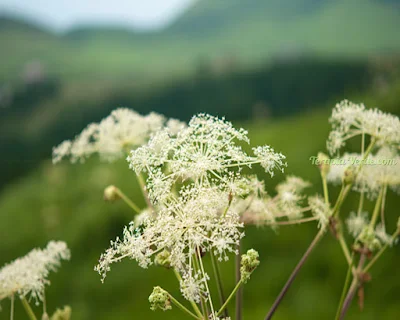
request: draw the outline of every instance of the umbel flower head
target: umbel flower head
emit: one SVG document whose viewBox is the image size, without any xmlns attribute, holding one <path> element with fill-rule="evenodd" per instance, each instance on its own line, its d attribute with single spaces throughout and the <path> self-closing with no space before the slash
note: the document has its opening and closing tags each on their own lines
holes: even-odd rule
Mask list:
<svg viewBox="0 0 400 320">
<path fill-rule="evenodd" d="M 283 170 L 285 156 L 280 153 L 276 153 L 270 146 L 265 146 L 253 148 L 253 156 L 248 155 L 237 142 L 250 143 L 245 129 L 235 129 L 230 122 L 205 114 L 199 114 L 191 119 L 187 128 L 180 130 L 175 137 L 170 134 L 168 128 L 158 132 L 149 140 L 148 144 L 133 150 L 128 158 L 131 167 L 137 173 L 146 172 L 148 176 L 147 185 L 149 189 L 149 194 L 153 202 L 161 201 L 169 195 L 172 185 L 177 181 L 191 180 L 200 185 L 206 182 L 218 182 L 226 184 L 236 179 L 239 175 L 238 171 L 245 167 L 250 167 L 255 164 L 259 164 L 272 176 L 275 170 Z"/>
<path fill-rule="evenodd" d="M 111 112 L 111 114 L 100 122 L 90 124 L 72 141 L 66 140 L 53 149 L 53 162 L 56 163 L 69 156 L 72 162 L 83 161 L 94 153 L 98 153 L 102 159 L 110 161 L 123 157 L 132 149 L 145 144 L 153 133 L 166 126 L 169 130 L 171 134 L 174 134 L 186 125 L 178 120 L 173 119 L 166 121 L 165 117 L 156 113 L 151 113 L 145 116 L 143 116 L 132 110 L 125 108 L 120 108 Z"/>
<path fill-rule="evenodd" d="M 158 286 L 154 287 L 153 291 L 151 294 L 148 299 L 150 303 L 151 307 L 151 310 L 155 310 L 160 309 L 164 311 L 171 309 L 172 309 L 171 304 L 170 298 L 168 294 L 165 290 Z"/>
<path fill-rule="evenodd" d="M 0 269 L 0 300 L 17 294 L 23 297 L 28 296 L 36 300 L 36 302 L 43 301 L 43 297 L 45 286 L 50 284 L 50 281 L 47 279 L 50 271 L 56 271 L 62 260 L 70 260 L 70 252 L 65 243 L 60 241 L 50 241 L 45 249 L 34 249 L 23 257 L 17 259 Z"/>
<path fill-rule="evenodd" d="M 347 100 L 344 100 L 336 105 L 332 113 L 330 120 L 333 129 L 330 134 L 327 144 L 328 149 L 331 154 L 335 154 L 338 150 L 344 146 L 347 140 L 358 135 L 366 134 L 372 137 L 376 140 L 378 145 L 391 144 L 399 146 L 400 142 L 400 121 L 398 117 L 381 111 L 377 109 L 366 109 L 363 104 L 355 104 Z"/>
<path fill-rule="evenodd" d="M 229 195 L 217 187 L 195 186 L 191 185 L 181 190 L 181 195 L 172 200 L 165 206 L 159 207 L 157 217 L 148 216 L 142 223 L 141 227 L 137 229 L 133 222 L 124 229 L 123 239 L 117 239 L 101 257 L 98 265 L 95 269 L 104 277 L 109 270 L 112 263 L 117 262 L 126 257 L 136 260 L 142 268 L 146 268 L 153 263 L 155 257 L 158 264 L 161 258 L 154 255 L 165 250 L 169 252 L 168 265 L 178 270 L 184 274 L 192 270 L 193 263 L 192 259 L 194 254 L 211 250 L 218 256 L 220 261 L 228 259 L 227 252 L 237 253 L 237 243 L 243 235 L 241 229 L 243 225 L 239 220 L 239 216 L 234 211 L 229 209 Z"/>
</svg>

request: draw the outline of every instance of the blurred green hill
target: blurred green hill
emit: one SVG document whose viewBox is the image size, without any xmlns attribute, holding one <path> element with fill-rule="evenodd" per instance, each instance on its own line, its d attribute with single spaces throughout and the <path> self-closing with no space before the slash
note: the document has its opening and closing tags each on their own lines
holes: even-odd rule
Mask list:
<svg viewBox="0 0 400 320">
<path fill-rule="evenodd" d="M 253 66 L 273 58 L 287 59 L 310 54 L 325 57 L 365 57 L 374 54 L 391 53 L 400 51 L 400 38 L 398 32 L 400 25 L 400 7 L 397 1 L 357 0 L 273 0 L 269 1 L 251 0 L 246 1 L 232 0 L 202 0 L 194 3 L 186 12 L 167 28 L 156 32 L 139 32 L 117 27 L 80 26 L 63 34 L 55 34 L 33 25 L 8 18 L 0 18 L 0 41 L 2 48 L 0 55 L 0 79 L 6 80 L 14 78 L 21 74 L 25 64 L 33 60 L 41 62 L 49 73 L 67 79 L 97 79 L 101 77 L 111 79 L 131 79 L 141 83 L 157 79 L 176 77 L 193 72 L 199 64 L 206 61 L 217 70 L 228 68 L 233 64 L 245 67 Z"/>
</svg>

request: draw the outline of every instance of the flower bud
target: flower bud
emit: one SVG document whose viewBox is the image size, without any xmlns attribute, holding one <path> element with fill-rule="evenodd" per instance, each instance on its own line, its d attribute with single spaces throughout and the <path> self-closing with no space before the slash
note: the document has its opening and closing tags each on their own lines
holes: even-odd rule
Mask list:
<svg viewBox="0 0 400 320">
<path fill-rule="evenodd" d="M 106 188 L 105 187 L 104 194 L 104 200 L 112 202 L 117 200 L 121 198 L 120 197 L 118 193 L 118 188 L 112 185 L 111 185 Z"/>
<path fill-rule="evenodd" d="M 321 152 L 319 152 L 317 157 L 319 165 L 320 171 L 321 171 L 321 175 L 325 177 L 329 172 L 330 170 L 329 157 L 325 154 Z"/>
<path fill-rule="evenodd" d="M 369 250 L 374 251 L 381 248 L 381 243 L 376 237 L 375 231 L 370 226 L 366 226 L 361 232 L 359 236 L 359 241 L 365 245 Z"/>
<path fill-rule="evenodd" d="M 345 185 L 349 185 L 353 183 L 355 179 L 355 171 L 354 167 L 349 167 L 345 170 L 343 178 L 343 182 Z"/>
<path fill-rule="evenodd" d="M 156 265 L 158 265 L 167 268 L 168 270 L 171 266 L 170 252 L 166 251 L 168 250 L 163 250 L 163 251 L 157 254 L 154 261 Z"/>
<path fill-rule="evenodd" d="M 149 297 L 148 299 L 151 305 L 151 310 L 155 310 L 159 308 L 160 309 L 164 311 L 171 309 L 172 309 L 171 304 L 170 298 L 168 294 L 165 290 L 158 286 L 154 287 L 153 291 Z"/>
<path fill-rule="evenodd" d="M 260 261 L 258 260 L 259 256 L 258 252 L 253 249 L 251 249 L 247 251 L 247 253 L 242 255 L 241 260 L 241 266 L 240 270 L 241 274 L 241 280 L 245 283 L 249 280 L 252 273 L 257 267 L 259 265 Z"/>
</svg>

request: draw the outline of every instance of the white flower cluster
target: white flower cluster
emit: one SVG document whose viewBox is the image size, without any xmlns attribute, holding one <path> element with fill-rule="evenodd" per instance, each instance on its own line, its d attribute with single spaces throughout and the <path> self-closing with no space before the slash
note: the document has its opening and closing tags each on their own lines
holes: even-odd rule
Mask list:
<svg viewBox="0 0 400 320">
<path fill-rule="evenodd" d="M 383 146 L 374 154 L 369 155 L 364 165 L 360 169 L 356 176 L 354 177 L 353 190 L 366 193 L 371 198 L 375 198 L 378 194 L 380 189 L 384 186 L 390 187 L 393 191 L 398 192 L 400 191 L 400 157 L 397 150 L 394 149 L 387 146 Z M 352 153 L 345 153 L 340 160 L 342 164 L 337 164 L 331 165 L 327 177 L 328 182 L 335 184 L 341 184 L 345 177 L 346 171 L 350 172 L 352 169 L 354 173 L 357 166 L 348 165 L 346 164 L 357 160 L 361 161 L 363 155 Z M 384 161 L 388 162 L 385 165 Z"/>
<path fill-rule="evenodd" d="M 153 133 L 165 127 L 169 130 L 170 134 L 175 134 L 186 125 L 178 120 L 172 119 L 166 121 L 165 117 L 156 113 L 151 113 L 145 116 L 143 116 L 132 110 L 124 108 L 120 108 L 115 110 L 107 117 L 100 122 L 90 124 L 72 141 L 66 140 L 53 149 L 53 162 L 56 163 L 69 156 L 72 162 L 83 161 L 94 153 L 98 153 L 102 159 L 110 161 L 123 157 L 132 149 L 145 144 Z"/>
<path fill-rule="evenodd" d="M 332 113 L 330 120 L 332 124 L 333 130 L 330 134 L 327 144 L 328 149 L 331 154 L 335 154 L 338 150 L 344 146 L 346 141 L 351 138 L 363 134 L 368 135 L 377 140 L 378 145 L 389 144 L 400 145 L 400 122 L 399 118 L 393 115 L 385 113 L 377 109 L 366 109 L 363 104 L 355 104 L 347 100 L 344 100 L 336 105 Z"/>
<path fill-rule="evenodd" d="M 156 218 L 146 217 L 139 229 L 133 223 L 125 228 L 123 239 L 112 242 L 112 246 L 101 256 L 99 264 L 95 269 L 104 277 L 110 269 L 110 265 L 126 257 L 137 260 L 141 267 L 146 268 L 153 263 L 154 254 L 166 250 L 170 252 L 171 266 L 185 274 L 193 271 L 193 256 L 199 252 L 204 253 L 211 250 L 222 260 L 227 260 L 227 252 L 237 252 L 236 247 L 240 238 L 244 235 L 241 231 L 242 225 L 239 220 L 239 216 L 231 210 L 227 210 L 224 216 L 220 215 L 228 206 L 228 194 L 215 187 L 192 187 L 182 189 L 180 197 L 175 198 L 175 202 L 170 202 L 166 206 L 160 207 Z"/>
<path fill-rule="evenodd" d="M 268 146 L 254 148 L 254 156 L 249 156 L 237 142 L 249 143 L 246 130 L 236 130 L 230 122 L 207 115 L 201 114 L 192 118 L 188 126 L 174 135 L 166 128 L 155 133 L 146 144 L 132 151 L 128 159 L 131 168 L 138 174 L 143 172 L 147 174 L 146 186 L 152 205 L 151 210 L 146 210 L 124 230 L 123 238 L 111 243 L 111 247 L 100 257 L 99 263 L 94 269 L 102 275 L 103 281 L 112 263 L 128 258 L 136 260 L 141 267 L 145 268 L 154 263 L 170 268 L 174 268 L 182 277 L 180 285 L 182 294 L 186 299 L 197 302 L 202 298 L 209 300 L 208 276 L 203 267 L 201 256 L 207 253 L 215 255 L 219 261 L 226 261 L 230 253 L 238 254 L 237 247 L 244 234 L 242 230 L 243 224 L 240 220 L 240 216 L 234 205 L 236 199 L 254 193 L 260 195 L 265 193 L 263 184 L 253 177 L 244 175 L 242 169 L 251 167 L 255 164 L 260 164 L 272 176 L 275 169 L 283 170 L 285 157 Z"/>
<path fill-rule="evenodd" d="M 283 170 L 285 156 L 276 152 L 269 146 L 253 148 L 254 156 L 249 155 L 235 142 L 240 141 L 250 143 L 245 129 L 236 130 L 230 122 L 209 115 L 201 114 L 193 117 L 189 123 L 188 127 L 178 132 L 176 137 L 170 135 L 168 130 L 159 131 L 151 138 L 148 144 L 133 150 L 128 158 L 131 167 L 137 173 L 146 172 L 148 176 L 148 182 L 149 194 L 153 202 L 161 201 L 169 195 L 172 186 L 175 182 L 190 179 L 200 186 L 205 180 L 209 183 L 217 181 L 227 184 L 232 179 L 236 181 L 239 174 L 236 170 L 236 177 L 231 169 L 241 169 L 245 167 L 250 167 L 255 164 L 260 164 L 272 176 L 276 169 Z"/>
<path fill-rule="evenodd" d="M 330 207 L 324 200 L 321 196 L 317 195 L 308 198 L 308 202 L 312 213 L 317 219 L 319 223 L 317 227 L 326 227 L 329 223 L 329 219 L 332 215 L 332 211 Z"/>
<path fill-rule="evenodd" d="M 249 195 L 246 197 L 236 197 L 232 206 L 235 211 L 242 216 L 242 221 L 246 224 L 253 224 L 261 226 L 266 224 L 275 227 L 275 223 L 277 219 L 284 218 L 291 220 L 295 220 L 301 218 L 304 212 L 310 210 L 304 206 L 305 195 L 302 192 L 312 184 L 296 176 L 287 176 L 283 182 L 277 185 L 277 195 L 273 197 L 267 195 L 262 182 L 258 181 L 255 176 L 250 183 L 251 186 Z"/>
<path fill-rule="evenodd" d="M 64 242 L 56 241 L 50 241 L 45 249 L 34 249 L 23 257 L 17 259 L 0 269 L 0 300 L 17 294 L 21 297 L 25 297 L 29 295 L 29 297 L 35 299 L 37 303 L 43 301 L 45 286 L 50 284 L 49 280 L 47 279 L 50 271 L 56 271 L 62 260 L 70 260 L 70 252 L 67 246 Z"/>
</svg>

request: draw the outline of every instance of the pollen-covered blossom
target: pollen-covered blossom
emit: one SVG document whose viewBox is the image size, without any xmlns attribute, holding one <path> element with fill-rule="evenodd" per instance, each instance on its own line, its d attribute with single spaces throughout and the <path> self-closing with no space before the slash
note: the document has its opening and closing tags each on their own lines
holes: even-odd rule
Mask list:
<svg viewBox="0 0 400 320">
<path fill-rule="evenodd" d="M 125 228 L 123 239 L 117 239 L 105 253 L 101 256 L 99 265 L 95 268 L 104 278 L 112 263 L 119 261 L 126 257 L 137 260 L 141 267 L 146 268 L 153 263 L 154 254 L 166 249 L 170 252 L 171 266 L 184 274 L 193 268 L 193 254 L 203 253 L 212 250 L 219 260 L 227 260 L 230 252 L 237 253 L 237 245 L 241 237 L 243 237 L 242 226 L 238 216 L 234 211 L 229 209 L 229 195 L 217 187 L 210 186 L 204 187 L 188 186 L 180 191 L 180 196 L 172 199 L 166 204 L 158 209 L 157 218 L 148 217 L 139 229 L 133 223 Z"/>
<path fill-rule="evenodd" d="M 70 252 L 65 243 L 58 241 L 50 241 L 45 249 L 34 249 L 23 257 L 17 259 L 0 269 L 0 300 L 17 294 L 22 297 L 28 296 L 36 301 L 36 302 L 43 301 L 45 286 L 50 284 L 50 281 L 47 279 L 50 271 L 56 271 L 62 260 L 69 260 L 70 256 Z"/>
<path fill-rule="evenodd" d="M 317 195 L 308 198 L 308 202 L 312 213 L 318 220 L 319 224 L 318 225 L 319 228 L 327 226 L 329 222 L 329 218 L 330 218 L 332 214 L 332 210 L 330 208 L 329 204 L 327 204 L 321 196 Z"/>
<path fill-rule="evenodd" d="M 205 181 L 224 181 L 230 176 L 229 172 L 256 164 L 260 164 L 272 176 L 275 170 L 283 170 L 285 157 L 268 146 L 253 148 L 254 156 L 248 155 L 237 142 L 250 143 L 245 129 L 235 129 L 230 122 L 207 115 L 201 114 L 192 118 L 187 127 L 177 133 L 176 137 L 169 135 L 167 129 L 157 132 L 150 140 L 148 144 L 132 151 L 128 159 L 131 168 L 137 173 L 146 172 L 148 176 L 148 183 L 149 193 L 153 201 L 158 201 L 166 196 L 174 182 L 189 179 L 200 185 Z"/>
<path fill-rule="evenodd" d="M 397 147 L 400 143 L 400 121 L 398 117 L 381 111 L 377 109 L 366 109 L 363 104 L 355 104 L 347 100 L 344 100 L 336 105 L 332 113 L 330 120 L 333 129 L 329 137 L 327 144 L 328 149 L 331 154 L 335 154 L 340 148 L 344 146 L 347 140 L 355 136 L 365 134 L 370 136 L 377 140 L 378 145 L 389 144 L 395 144 Z"/>
<path fill-rule="evenodd" d="M 140 146 L 146 143 L 152 134 L 165 126 L 171 130 L 174 134 L 185 126 L 182 122 L 172 119 L 166 123 L 166 119 L 161 115 L 154 113 L 143 116 L 132 110 L 125 108 L 120 108 L 111 112 L 111 114 L 100 122 L 89 124 L 73 141 L 65 141 L 53 149 L 53 162 L 56 163 L 69 156 L 72 162 L 83 161 L 94 153 L 98 153 L 102 159 L 112 161 L 122 157 L 133 148 Z"/>
<path fill-rule="evenodd" d="M 355 238 L 359 235 L 364 228 L 368 225 L 369 221 L 367 212 L 360 212 L 360 214 L 356 214 L 355 212 L 351 212 L 349 217 L 347 218 L 346 223 L 349 233 Z"/>
</svg>

